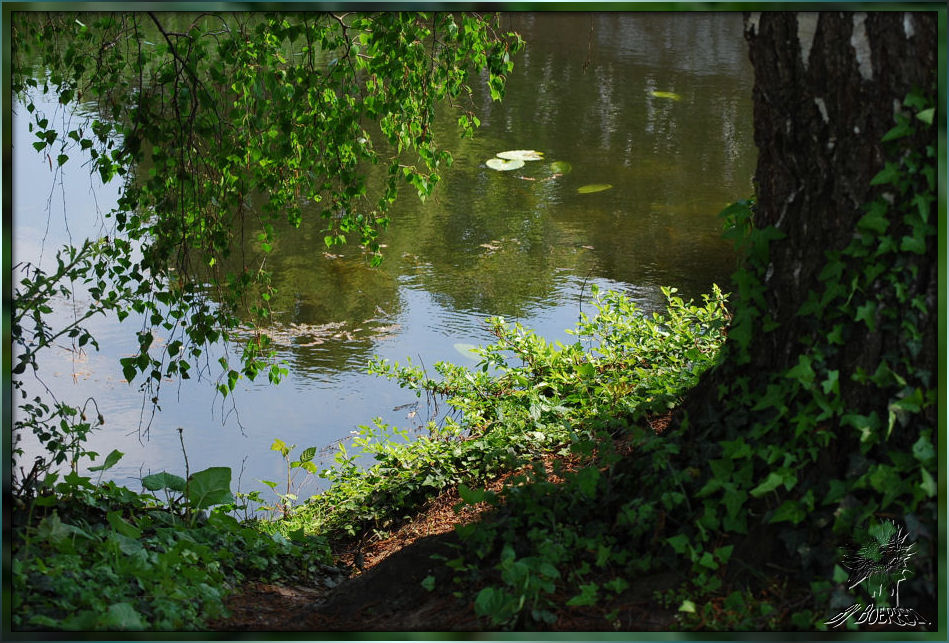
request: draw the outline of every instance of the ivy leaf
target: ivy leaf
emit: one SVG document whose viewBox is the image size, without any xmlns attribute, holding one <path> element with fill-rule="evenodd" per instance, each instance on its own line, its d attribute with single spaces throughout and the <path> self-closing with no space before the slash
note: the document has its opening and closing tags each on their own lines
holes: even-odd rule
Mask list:
<svg viewBox="0 0 949 643">
<path fill-rule="evenodd" d="M 870 184 L 874 185 L 891 184 L 900 177 L 900 172 L 899 163 L 888 162 L 885 165 L 884 169 L 879 172 L 871 179 Z"/>
<path fill-rule="evenodd" d="M 472 489 L 463 484 L 458 484 L 458 491 L 460 496 L 465 503 L 471 505 L 476 505 L 484 501 L 486 497 L 486 491 Z"/>
<path fill-rule="evenodd" d="M 683 534 L 678 534 L 678 535 L 668 538 L 667 541 L 673 548 L 678 554 L 684 553 L 688 544 L 688 537 Z"/>
<path fill-rule="evenodd" d="M 930 498 L 934 497 L 938 490 L 936 482 L 926 468 L 921 469 L 922 479 L 920 486 L 927 495 Z"/>
<path fill-rule="evenodd" d="M 756 498 L 776 489 L 784 482 L 783 476 L 776 472 L 771 472 L 764 481 L 749 492 L 752 496 Z"/>
<path fill-rule="evenodd" d="M 803 354 L 799 356 L 798 364 L 794 367 L 790 369 L 785 373 L 785 377 L 789 379 L 793 379 L 798 381 L 805 385 L 805 388 L 810 388 L 814 381 L 815 377 L 815 373 L 811 365 L 811 359 L 807 356 Z"/>
<path fill-rule="evenodd" d="M 928 431 L 927 431 L 914 443 L 912 450 L 914 457 L 922 463 L 926 464 L 932 461 L 935 457 L 935 452 Z"/>
<path fill-rule="evenodd" d="M 857 312 L 854 318 L 857 321 L 864 321 L 871 332 L 875 331 L 876 302 L 869 301 L 858 307 Z"/>
<path fill-rule="evenodd" d="M 935 109 L 933 106 L 929 108 L 921 111 L 915 117 L 928 125 L 931 125 L 933 121 Z"/>
<path fill-rule="evenodd" d="M 787 500 L 776 510 L 769 521 L 771 523 L 775 523 L 785 521 L 795 524 L 799 523 L 806 517 L 806 513 L 800 502 L 796 500 Z"/>
</svg>

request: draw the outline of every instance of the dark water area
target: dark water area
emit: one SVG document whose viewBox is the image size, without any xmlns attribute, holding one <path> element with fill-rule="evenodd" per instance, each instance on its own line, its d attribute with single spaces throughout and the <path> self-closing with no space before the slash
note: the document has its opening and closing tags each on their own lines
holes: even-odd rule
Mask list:
<svg viewBox="0 0 949 643">
<path fill-rule="evenodd" d="M 646 312 L 663 306 L 662 286 L 678 287 L 680 295 L 698 299 L 716 283 L 728 291 L 736 257 L 722 235 L 717 213 L 728 203 L 751 195 L 755 159 L 751 107 L 752 78 L 739 13 L 504 13 L 501 24 L 520 33 L 528 45 L 517 57 L 504 101 L 497 103 L 475 85 L 475 110 L 483 123 L 472 140 L 458 139 L 453 111 L 444 109 L 434 132 L 456 158 L 432 197 L 423 204 L 406 188 L 393 209 L 391 226 L 381 237 L 385 259 L 380 269 L 370 267 L 356 247 L 326 250 L 319 218 L 312 212 L 299 230 L 283 230 L 268 261 L 278 293 L 273 338 L 291 373 L 281 385 L 240 383 L 233 403 L 217 398 L 212 381 L 166 382 L 147 440 L 137 436 L 142 417 L 150 414 L 136 388 L 123 381 L 118 359 L 135 351 L 135 325 L 98 318 L 92 326 L 103 351 L 76 358 L 61 350 L 43 362 L 44 381 L 65 401 L 95 396 L 108 424 L 93 437 L 93 447 L 104 454 L 116 447 L 126 453 L 112 477 L 135 488 L 140 473 L 184 470 L 176 427 L 183 427 L 191 469 L 230 465 L 245 491 L 286 475 L 280 456 L 268 449 L 276 437 L 301 448 L 328 446 L 376 417 L 403 427 L 419 426 L 428 416 L 424 399 L 417 409 L 398 408 L 417 400 L 414 395 L 364 371 L 372 355 L 403 362 L 408 356 L 429 366 L 442 359 L 474 366 L 474 360 L 456 345 L 491 342 L 485 318 L 497 315 L 525 324 L 552 339 L 566 340 L 581 307 L 590 312 L 590 285 L 624 291 Z M 94 184 L 83 167 L 66 165 L 55 175 L 31 146 L 24 109 L 14 108 L 14 260 L 51 259 L 56 245 L 99 233 L 100 215 L 115 203 L 116 187 Z M 511 171 L 495 171 L 484 164 L 501 151 L 522 149 L 542 151 L 543 158 Z M 590 185 L 609 185 L 608 190 L 584 191 Z M 316 492 L 316 482 L 299 493 Z"/>
</svg>

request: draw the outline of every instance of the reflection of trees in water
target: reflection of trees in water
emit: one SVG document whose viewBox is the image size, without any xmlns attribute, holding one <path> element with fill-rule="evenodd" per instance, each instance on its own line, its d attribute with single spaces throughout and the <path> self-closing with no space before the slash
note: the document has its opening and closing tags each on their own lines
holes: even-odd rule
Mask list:
<svg viewBox="0 0 949 643">
<path fill-rule="evenodd" d="M 381 269 L 370 269 L 355 250 L 343 250 L 341 258 L 327 258 L 319 220 L 280 234 L 277 251 L 266 259 L 278 291 L 273 300 L 278 325 L 302 324 L 319 325 L 351 320 L 350 331 L 383 309 L 392 317 L 400 311 L 399 277 L 404 274 L 448 308 L 488 314 L 518 315 L 534 303 L 553 303 L 566 274 L 599 276 L 627 283 L 680 286 L 693 296 L 708 288 L 707 281 L 725 282 L 734 265 L 714 214 L 724 203 L 748 195 L 754 151 L 750 141 L 750 72 L 744 58 L 740 19 L 720 15 L 580 14 L 515 14 L 504 17 L 527 38 L 528 48 L 520 55 L 503 104 L 483 103 L 484 125 L 473 140 L 456 140 L 455 113 L 447 109 L 439 116 L 435 134 L 449 143 L 456 160 L 433 199 L 423 204 L 407 197 L 395 205 L 392 227 L 381 236 L 386 259 Z M 544 150 L 545 162 L 529 162 L 522 172 L 530 178 L 542 177 L 549 161 L 568 160 L 575 171 L 553 181 L 525 181 L 483 168 L 483 159 L 511 146 Z M 612 183 L 615 189 L 596 195 L 576 195 L 577 186 L 595 182 Z M 358 334 L 337 343 L 344 362 L 360 351 Z M 302 340 L 289 345 L 305 360 L 316 351 Z M 681 101 L 654 97 L 649 90 L 671 90 L 681 94 Z"/>
</svg>

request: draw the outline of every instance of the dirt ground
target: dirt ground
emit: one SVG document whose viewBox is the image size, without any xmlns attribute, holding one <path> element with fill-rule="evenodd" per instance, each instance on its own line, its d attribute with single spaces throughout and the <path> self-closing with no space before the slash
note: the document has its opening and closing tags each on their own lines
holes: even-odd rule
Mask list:
<svg viewBox="0 0 949 643">
<path fill-rule="evenodd" d="M 313 587 L 284 586 L 258 583 L 249 583 L 227 600 L 230 617 L 212 622 L 209 627 L 214 631 L 297 632 L 426 632 L 481 631 L 491 629 L 490 623 L 475 614 L 472 598 L 476 592 L 471 588 L 459 587 L 454 581 L 454 571 L 434 556 L 449 559 L 458 557 L 461 543 L 454 531 L 454 526 L 478 520 L 485 507 L 457 506 L 461 500 L 454 489 L 432 500 L 417 517 L 383 540 L 363 544 L 359 551 L 338 552 L 339 565 L 352 569 L 354 574 L 340 582 L 325 579 Z M 549 628 L 554 631 L 662 631 L 674 626 L 675 611 L 658 608 L 653 597 L 653 591 L 671 588 L 677 580 L 670 575 L 658 575 L 633 581 L 633 586 L 609 604 L 572 608 L 564 605 L 570 596 L 554 597 L 555 602 L 563 606 L 556 614 L 558 620 Z M 430 591 L 421 584 L 429 576 L 434 577 L 434 588 Z M 503 485 L 503 477 L 489 487 L 496 491 Z M 463 599 L 454 596 L 459 588 Z M 605 617 L 612 612 L 612 621 Z"/>
</svg>

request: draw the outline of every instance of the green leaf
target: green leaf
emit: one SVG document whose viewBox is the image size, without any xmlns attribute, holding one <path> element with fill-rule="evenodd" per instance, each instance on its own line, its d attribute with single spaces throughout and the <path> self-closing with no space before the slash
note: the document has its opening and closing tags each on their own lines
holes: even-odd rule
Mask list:
<svg viewBox="0 0 949 643">
<path fill-rule="evenodd" d="M 872 301 L 868 301 L 857 308 L 857 312 L 854 317 L 855 321 L 864 321 L 872 333 L 875 329 L 876 302 Z"/>
<path fill-rule="evenodd" d="M 111 511 L 107 513 L 107 520 L 113 529 L 124 536 L 134 539 L 139 539 L 142 534 L 141 530 L 137 528 L 122 518 L 120 511 Z"/>
<path fill-rule="evenodd" d="M 466 504 L 475 505 L 484 501 L 487 494 L 485 490 L 476 489 L 472 489 L 463 484 L 459 484 L 458 489 L 459 495 Z"/>
<path fill-rule="evenodd" d="M 315 456 L 317 451 L 316 447 L 309 447 L 302 452 L 299 457 L 299 462 L 304 463 L 312 461 Z"/>
<path fill-rule="evenodd" d="M 683 600 L 681 604 L 678 609 L 678 611 L 689 613 L 696 613 L 696 607 L 694 602 L 690 600 Z"/>
<path fill-rule="evenodd" d="M 892 183 L 900 177 L 900 169 L 898 163 L 892 163 L 888 162 L 883 169 L 872 178 L 870 182 L 871 185 L 878 185 Z"/>
<path fill-rule="evenodd" d="M 930 108 L 923 110 L 916 114 L 916 118 L 930 126 L 933 121 L 935 109 L 934 107 L 930 107 Z"/>
<path fill-rule="evenodd" d="M 566 605 L 571 607 L 582 606 L 587 606 L 596 604 L 598 597 L 598 592 L 599 586 L 595 583 L 590 583 L 588 584 L 581 584 L 580 587 L 581 593 L 573 597 L 567 601 Z"/>
<path fill-rule="evenodd" d="M 685 552 L 689 542 L 689 540 L 687 536 L 683 534 L 678 534 L 678 535 L 668 538 L 667 541 L 679 555 Z"/>
<path fill-rule="evenodd" d="M 185 490 L 186 482 L 184 478 L 167 472 L 162 472 L 149 475 L 142 478 L 142 483 L 145 488 L 151 491 L 166 489 L 183 493 Z"/>
<path fill-rule="evenodd" d="M 938 487 L 934 479 L 926 468 L 921 469 L 922 481 L 919 485 L 929 498 L 934 497 L 938 491 Z"/>
<path fill-rule="evenodd" d="M 595 193 L 611 189 L 613 186 L 610 184 L 589 184 L 581 187 L 577 189 L 577 194 L 588 194 Z"/>
<path fill-rule="evenodd" d="M 572 166 L 569 162 L 563 161 L 555 161 L 551 163 L 550 168 L 551 172 L 557 174 L 569 174 L 572 170 Z"/>
<path fill-rule="evenodd" d="M 272 444 L 270 448 L 272 451 L 276 451 L 280 452 L 284 456 L 288 455 L 290 450 L 284 441 L 280 439 L 275 439 Z"/>
<path fill-rule="evenodd" d="M 141 616 L 132 605 L 126 602 L 120 602 L 110 605 L 103 620 L 104 629 L 133 630 L 144 630 L 146 625 Z"/>
<path fill-rule="evenodd" d="M 797 380 L 802 383 L 807 388 L 812 384 L 815 378 L 815 373 L 811 365 L 811 359 L 807 356 L 803 354 L 799 356 L 798 364 L 794 367 L 788 370 L 785 374 L 785 378 Z"/>
<path fill-rule="evenodd" d="M 776 472 L 771 472 L 764 481 L 750 491 L 750 495 L 756 498 L 776 489 L 784 482 L 783 476 Z"/>
<path fill-rule="evenodd" d="M 681 101 L 681 96 L 673 92 L 659 91 L 654 90 L 649 93 L 654 97 L 676 101 Z"/>
<path fill-rule="evenodd" d="M 577 472 L 576 479 L 581 492 L 589 498 L 593 499 L 596 495 L 597 483 L 600 477 L 600 473 L 598 469 L 594 467 L 587 467 Z"/>
<path fill-rule="evenodd" d="M 230 491 L 231 471 L 230 467 L 212 467 L 193 474 L 190 479 L 188 488 L 189 500 L 192 509 L 197 510 L 220 504 L 230 503 L 235 500 Z"/>
<path fill-rule="evenodd" d="M 421 586 L 425 589 L 430 592 L 434 590 L 436 581 L 435 577 L 431 575 L 427 575 L 421 582 Z"/>
<path fill-rule="evenodd" d="M 932 461 L 935 457 L 935 451 L 928 431 L 924 431 L 923 435 L 915 442 L 912 448 L 913 456 L 922 463 L 926 464 Z"/>
<path fill-rule="evenodd" d="M 131 383 L 137 373 L 136 362 L 136 358 L 132 357 L 126 357 L 119 360 L 123 371 L 123 375 L 127 382 Z"/>
<path fill-rule="evenodd" d="M 876 234 L 884 234 L 889 225 L 889 221 L 887 217 L 887 205 L 885 201 L 879 200 L 873 202 L 869 207 L 867 213 L 863 215 L 857 223 L 857 228 L 863 230 Z"/>
<path fill-rule="evenodd" d="M 800 523 L 806 516 L 806 512 L 801 503 L 796 500 L 786 500 L 774 513 L 769 522 L 772 523 L 787 521 L 796 524 Z"/>
<path fill-rule="evenodd" d="M 109 469 L 113 466 L 123 457 L 124 453 L 118 450 L 114 450 L 109 453 L 102 465 L 98 465 L 93 467 L 89 467 L 89 471 L 104 471 Z"/>
</svg>

